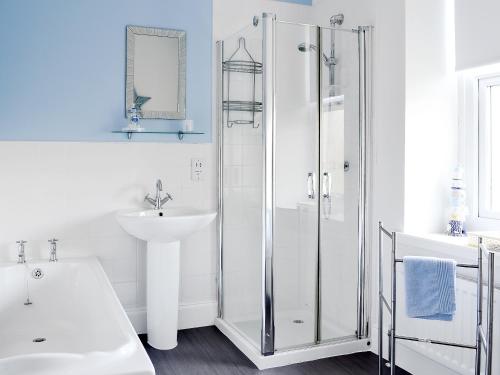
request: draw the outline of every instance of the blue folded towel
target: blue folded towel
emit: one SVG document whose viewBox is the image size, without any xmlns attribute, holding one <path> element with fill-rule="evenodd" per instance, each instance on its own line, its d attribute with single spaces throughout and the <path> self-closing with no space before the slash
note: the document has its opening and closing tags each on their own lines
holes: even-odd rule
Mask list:
<svg viewBox="0 0 500 375">
<path fill-rule="evenodd" d="M 456 310 L 455 293 L 456 263 L 454 260 L 428 257 L 406 256 L 403 260 L 405 276 L 406 296 L 406 309 L 408 317 L 432 320 L 436 320 L 451 321 Z"/>
</svg>

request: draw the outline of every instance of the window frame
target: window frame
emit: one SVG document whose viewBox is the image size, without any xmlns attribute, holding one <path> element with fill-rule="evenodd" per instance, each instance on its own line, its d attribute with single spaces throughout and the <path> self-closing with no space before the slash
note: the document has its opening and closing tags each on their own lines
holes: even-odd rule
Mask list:
<svg viewBox="0 0 500 375">
<path fill-rule="evenodd" d="M 491 93 L 490 88 L 493 86 L 500 86 L 500 74 L 491 76 L 477 78 L 478 133 L 477 164 L 477 173 L 478 217 L 485 219 L 500 220 L 500 211 L 491 210 L 491 194 L 489 190 L 491 186 L 491 119 L 489 114 L 491 110 L 490 103 Z"/>
<path fill-rule="evenodd" d="M 465 180 L 466 186 L 468 214 L 466 218 L 466 231 L 500 230 L 500 220 L 479 216 L 479 166 L 480 162 L 479 157 L 479 82 L 482 80 L 500 77 L 500 64 L 496 64 L 489 66 L 459 72 L 457 76 L 458 90 L 457 92 L 458 96 L 458 160 L 459 164 L 465 167 Z"/>
</svg>

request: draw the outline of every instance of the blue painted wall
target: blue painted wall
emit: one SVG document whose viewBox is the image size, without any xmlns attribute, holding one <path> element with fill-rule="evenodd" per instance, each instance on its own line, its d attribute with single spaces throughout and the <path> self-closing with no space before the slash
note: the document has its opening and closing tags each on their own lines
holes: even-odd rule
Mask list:
<svg viewBox="0 0 500 375">
<path fill-rule="evenodd" d="M 127 140 L 125 136 L 110 131 L 126 126 L 124 97 L 125 84 L 126 24 L 152 26 L 185 30 L 187 34 L 187 118 L 194 120 L 195 131 L 205 131 L 206 135 L 186 136 L 185 142 L 211 142 L 211 98 L 212 0 L 0 0 L 0 140 L 47 141 L 118 141 Z M 143 126 L 153 130 L 178 130 L 182 126 L 179 120 L 143 120 Z M 133 138 L 137 141 L 177 141 L 176 136 L 164 135 L 140 135 Z"/>
</svg>

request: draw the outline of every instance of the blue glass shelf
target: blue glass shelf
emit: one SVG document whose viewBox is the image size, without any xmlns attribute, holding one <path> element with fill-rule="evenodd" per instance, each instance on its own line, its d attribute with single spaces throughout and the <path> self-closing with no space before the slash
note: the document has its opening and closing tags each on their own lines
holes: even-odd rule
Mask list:
<svg viewBox="0 0 500 375">
<path fill-rule="evenodd" d="M 202 132 L 186 131 L 151 131 L 145 130 L 141 131 L 119 130 L 115 130 L 117 131 L 112 131 L 112 133 L 117 133 L 126 134 L 129 140 L 131 139 L 133 134 L 175 134 L 177 135 L 179 140 L 183 140 L 184 136 L 187 135 L 199 135 L 206 134 Z"/>
</svg>

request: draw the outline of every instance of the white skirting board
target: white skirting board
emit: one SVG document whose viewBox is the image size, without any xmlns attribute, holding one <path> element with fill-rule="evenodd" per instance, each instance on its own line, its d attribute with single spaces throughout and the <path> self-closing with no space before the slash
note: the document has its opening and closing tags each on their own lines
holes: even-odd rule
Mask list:
<svg viewBox="0 0 500 375">
<path fill-rule="evenodd" d="M 215 319 L 217 315 L 217 301 L 209 301 L 205 302 L 188 304 L 179 304 L 179 319 L 178 326 L 179 330 L 214 325 Z M 125 309 L 130 321 L 138 334 L 147 333 L 146 308 L 142 307 L 140 308 L 129 308 Z"/>
</svg>

